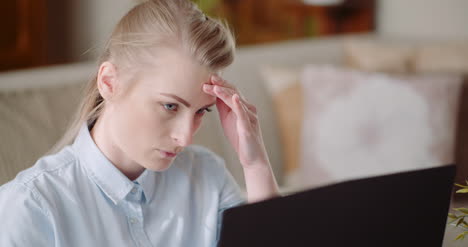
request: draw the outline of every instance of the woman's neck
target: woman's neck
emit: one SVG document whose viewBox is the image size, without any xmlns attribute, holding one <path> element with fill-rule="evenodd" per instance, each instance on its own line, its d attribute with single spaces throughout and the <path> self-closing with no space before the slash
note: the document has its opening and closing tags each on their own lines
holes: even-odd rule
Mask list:
<svg viewBox="0 0 468 247">
<path fill-rule="evenodd" d="M 104 114 L 102 114 L 95 123 L 90 132 L 92 138 L 100 150 L 113 165 L 118 169 L 129 179 L 133 181 L 137 178 L 144 172 L 145 168 L 141 166 L 132 160 L 128 158 L 124 152 L 119 148 L 113 140 L 112 136 L 109 130 L 111 129 L 106 120 Z"/>
</svg>

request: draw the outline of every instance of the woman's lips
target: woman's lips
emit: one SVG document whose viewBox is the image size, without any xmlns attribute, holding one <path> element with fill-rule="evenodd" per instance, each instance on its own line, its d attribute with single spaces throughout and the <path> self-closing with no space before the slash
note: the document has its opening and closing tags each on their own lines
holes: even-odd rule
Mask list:
<svg viewBox="0 0 468 247">
<path fill-rule="evenodd" d="M 178 154 L 174 153 L 161 150 L 159 150 L 163 157 L 166 158 L 172 158 L 176 156 Z"/>
</svg>

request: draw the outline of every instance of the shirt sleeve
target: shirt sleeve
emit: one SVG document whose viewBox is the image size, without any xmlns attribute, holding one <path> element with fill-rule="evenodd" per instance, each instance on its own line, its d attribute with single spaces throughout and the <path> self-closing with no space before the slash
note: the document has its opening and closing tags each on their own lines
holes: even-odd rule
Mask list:
<svg viewBox="0 0 468 247">
<path fill-rule="evenodd" d="M 11 182 L 0 187 L 0 218 L 2 223 L 0 225 L 0 246 L 31 246 L 46 247 L 54 246 L 53 228 L 51 224 L 47 213 L 41 208 L 40 201 L 37 195 L 24 185 Z"/>
<path fill-rule="evenodd" d="M 246 203 L 246 200 L 239 186 L 227 168 L 223 165 L 223 174 L 222 176 L 224 181 L 220 194 L 220 204 L 219 208 L 220 210 L 224 210 L 238 205 Z"/>
<path fill-rule="evenodd" d="M 226 167 L 223 159 L 217 157 L 219 161 L 222 165 L 221 177 L 223 178 L 221 187 L 220 196 L 220 203 L 218 211 L 218 219 L 216 239 L 216 246 L 219 240 L 223 213 L 226 209 L 237 206 L 242 205 L 247 203 L 247 201 L 239 186 L 232 175 Z"/>
</svg>

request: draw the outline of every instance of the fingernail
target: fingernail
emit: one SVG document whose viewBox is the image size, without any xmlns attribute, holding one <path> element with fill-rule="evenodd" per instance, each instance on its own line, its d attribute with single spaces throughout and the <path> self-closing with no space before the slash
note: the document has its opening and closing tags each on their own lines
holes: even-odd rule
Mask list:
<svg viewBox="0 0 468 247">
<path fill-rule="evenodd" d="M 212 90 L 213 89 L 213 85 L 207 84 L 205 84 L 203 85 L 204 89 Z"/>
<path fill-rule="evenodd" d="M 213 81 L 217 82 L 221 82 L 223 80 L 217 75 L 213 75 L 212 77 Z"/>
<path fill-rule="evenodd" d="M 221 93 L 225 93 L 226 91 L 226 89 L 220 86 L 217 86 L 213 88 L 213 90 L 218 92 Z"/>
</svg>

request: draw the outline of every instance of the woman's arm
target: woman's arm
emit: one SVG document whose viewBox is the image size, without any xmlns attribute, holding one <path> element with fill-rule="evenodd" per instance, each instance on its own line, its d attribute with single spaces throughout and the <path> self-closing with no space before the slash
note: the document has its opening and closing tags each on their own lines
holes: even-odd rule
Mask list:
<svg viewBox="0 0 468 247">
<path fill-rule="evenodd" d="M 263 200 L 274 197 L 279 196 L 279 190 L 270 165 L 269 163 L 265 163 L 261 164 L 255 165 L 248 168 L 244 168 L 244 174 L 248 196 L 248 202 L 250 203 Z"/>
<path fill-rule="evenodd" d="M 258 119 L 256 107 L 249 103 L 243 98 L 235 87 L 214 74 L 211 78 L 211 83 L 203 85 L 203 90 L 207 93 L 217 97 L 217 103 L 216 103 L 224 133 L 237 153 L 244 172 L 249 203 L 259 201 L 280 195 L 276 181 L 274 177 L 264 144 Z"/>
</svg>

